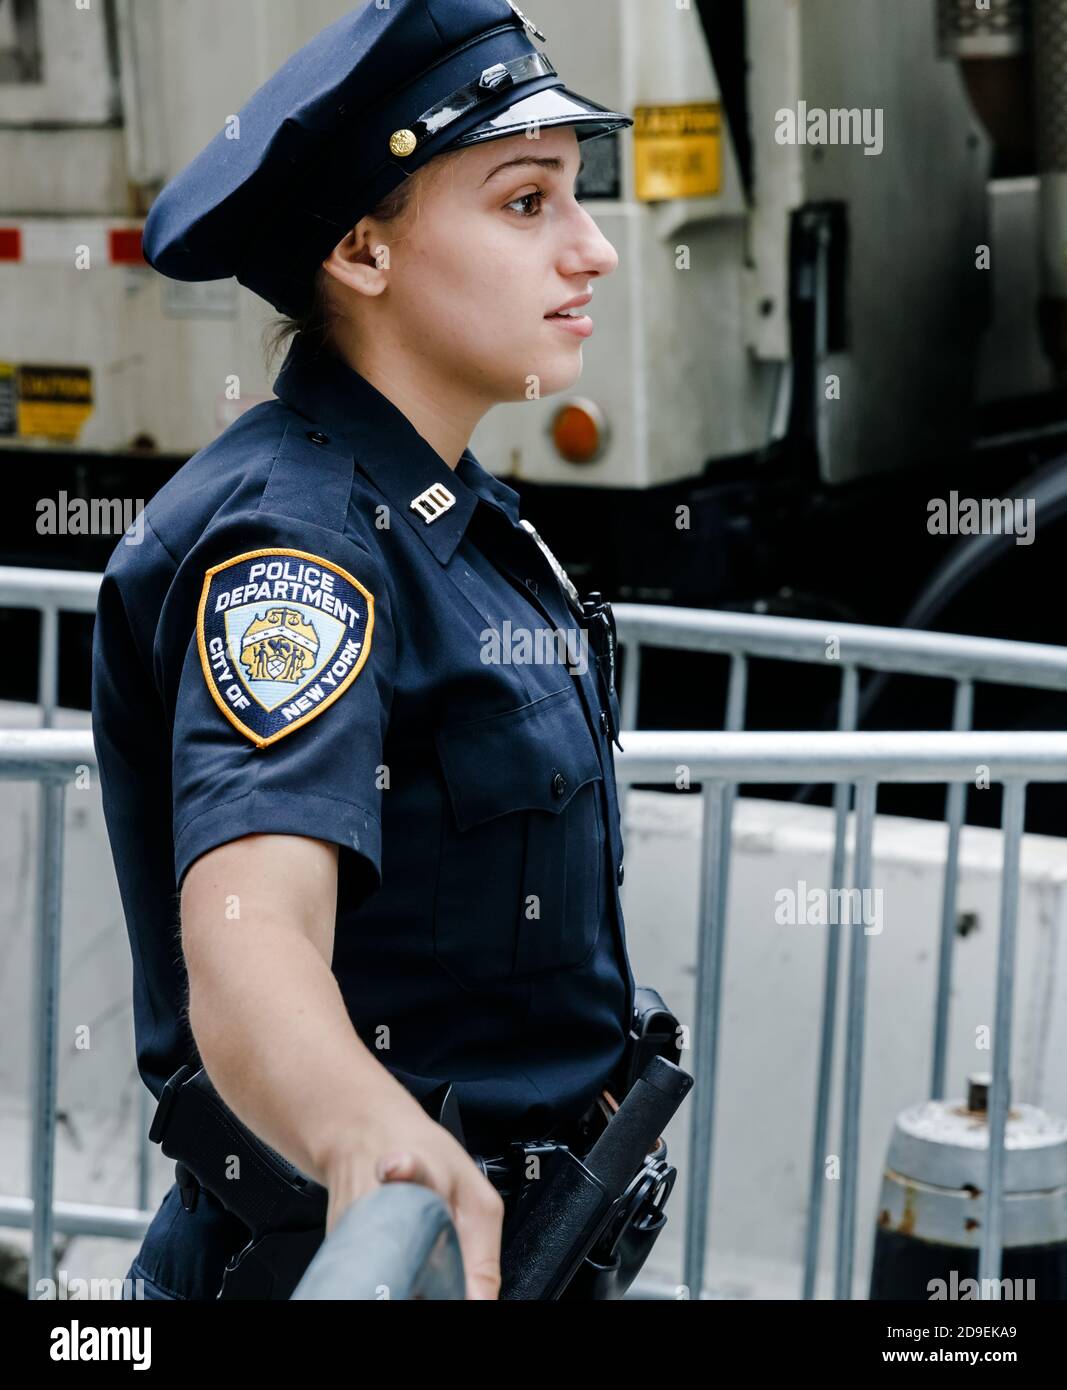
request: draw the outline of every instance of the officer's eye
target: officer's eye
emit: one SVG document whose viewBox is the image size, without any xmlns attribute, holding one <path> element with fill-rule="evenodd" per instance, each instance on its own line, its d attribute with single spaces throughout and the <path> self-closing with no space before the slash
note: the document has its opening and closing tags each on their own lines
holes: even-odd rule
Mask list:
<svg viewBox="0 0 1067 1390">
<path fill-rule="evenodd" d="M 534 192 L 523 196 L 506 205 L 511 208 L 536 202 L 536 211 L 530 212 L 521 212 L 515 215 L 526 220 L 539 216 L 541 212 L 541 204 L 548 195 L 544 190 L 539 189 Z"/>
</svg>

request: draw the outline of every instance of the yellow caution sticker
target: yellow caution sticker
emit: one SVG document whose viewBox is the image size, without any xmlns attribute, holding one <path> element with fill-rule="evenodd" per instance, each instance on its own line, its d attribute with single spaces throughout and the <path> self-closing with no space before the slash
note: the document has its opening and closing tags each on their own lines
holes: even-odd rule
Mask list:
<svg viewBox="0 0 1067 1390">
<path fill-rule="evenodd" d="M 16 432 L 23 437 L 41 437 L 58 442 L 71 443 L 76 441 L 93 408 L 93 387 L 91 369 L 80 366 L 42 366 L 22 364 L 17 368 L 16 405 Z"/>
<path fill-rule="evenodd" d="M 721 190 L 721 105 L 717 102 L 666 106 L 644 106 L 635 108 L 634 120 L 636 195 L 640 201 L 655 201 L 718 195 Z"/>
</svg>

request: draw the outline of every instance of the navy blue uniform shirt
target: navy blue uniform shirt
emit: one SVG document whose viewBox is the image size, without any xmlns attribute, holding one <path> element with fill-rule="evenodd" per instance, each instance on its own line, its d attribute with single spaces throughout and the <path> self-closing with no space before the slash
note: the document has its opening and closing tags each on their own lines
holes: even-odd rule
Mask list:
<svg viewBox="0 0 1067 1390">
<path fill-rule="evenodd" d="M 275 386 L 277 400 L 256 406 L 184 466 L 145 508 L 143 544 L 118 543 L 104 576 L 93 643 L 93 722 L 107 822 L 133 955 L 135 1031 L 140 1074 L 154 1095 L 196 1049 L 180 1012 L 185 988 L 177 913 L 182 878 L 198 856 L 249 833 L 300 834 L 340 846 L 334 970 L 355 1030 L 374 1054 L 418 1099 L 446 1080 L 454 1083 L 468 1144 L 540 1136 L 583 1113 L 621 1061 L 634 1002 L 618 889 L 623 848 L 606 705 L 612 702 L 548 558 L 520 520 L 518 495 L 466 452 L 454 472 L 382 392 L 328 351 L 316 356 L 297 338 Z"/>
</svg>

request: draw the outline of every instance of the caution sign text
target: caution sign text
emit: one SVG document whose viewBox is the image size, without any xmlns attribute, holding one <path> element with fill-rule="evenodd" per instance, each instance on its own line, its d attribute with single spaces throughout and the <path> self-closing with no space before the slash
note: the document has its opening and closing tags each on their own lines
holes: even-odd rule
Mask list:
<svg viewBox="0 0 1067 1390">
<path fill-rule="evenodd" d="M 74 442 L 93 409 L 92 372 L 87 366 L 42 366 L 22 364 L 17 369 L 17 429 L 19 435 L 45 438 L 59 442 Z"/>
<path fill-rule="evenodd" d="M 714 102 L 666 106 L 636 107 L 634 124 L 636 195 L 642 202 L 718 195 L 721 189 L 721 105 Z"/>
</svg>

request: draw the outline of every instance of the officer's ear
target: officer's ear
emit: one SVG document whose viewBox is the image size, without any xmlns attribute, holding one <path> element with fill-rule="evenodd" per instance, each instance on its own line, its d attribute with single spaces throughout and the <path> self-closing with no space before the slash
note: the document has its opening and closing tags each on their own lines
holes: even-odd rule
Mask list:
<svg viewBox="0 0 1067 1390">
<path fill-rule="evenodd" d="M 388 248 L 372 236 L 373 226 L 372 218 L 363 218 L 334 248 L 322 264 L 324 270 L 336 281 L 367 297 L 377 297 L 387 288 L 389 263 Z"/>
</svg>

